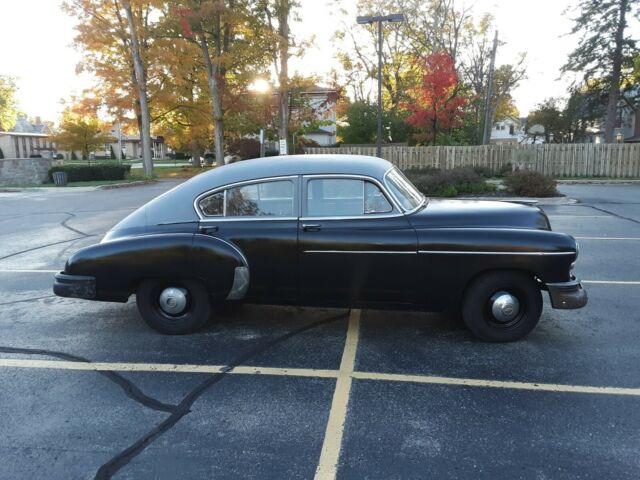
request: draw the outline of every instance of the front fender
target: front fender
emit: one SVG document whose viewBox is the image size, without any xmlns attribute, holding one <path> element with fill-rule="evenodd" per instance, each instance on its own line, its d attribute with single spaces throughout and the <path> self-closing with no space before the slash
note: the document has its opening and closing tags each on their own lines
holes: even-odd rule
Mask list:
<svg viewBox="0 0 640 480">
<path fill-rule="evenodd" d="M 70 275 L 83 275 L 96 277 L 96 300 L 126 301 L 142 279 L 149 278 L 197 278 L 202 280 L 211 294 L 215 299 L 226 298 L 230 291 L 234 282 L 236 267 L 248 267 L 243 254 L 233 245 L 221 239 L 204 235 L 180 233 L 146 235 L 120 238 L 84 248 L 74 253 L 66 263 L 64 273 Z"/>
<path fill-rule="evenodd" d="M 571 266 L 577 256 L 575 239 L 563 233 L 534 229 L 472 228 L 418 229 L 419 247 L 418 245 L 422 296 L 429 307 L 435 310 L 459 305 L 465 288 L 472 279 L 484 272 L 498 270 L 518 270 L 527 272 L 540 279 L 542 284 L 571 281 Z"/>
</svg>

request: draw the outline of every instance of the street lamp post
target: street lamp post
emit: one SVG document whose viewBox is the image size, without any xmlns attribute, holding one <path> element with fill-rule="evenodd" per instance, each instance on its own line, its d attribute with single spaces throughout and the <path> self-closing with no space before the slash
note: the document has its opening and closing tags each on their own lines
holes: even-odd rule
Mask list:
<svg viewBox="0 0 640 480">
<path fill-rule="evenodd" d="M 376 152 L 377 157 L 381 157 L 382 133 L 382 57 L 383 39 L 382 22 L 391 22 L 395 23 L 404 21 L 404 14 L 389 14 L 391 15 L 379 16 L 357 16 L 357 24 L 370 24 L 377 23 L 378 51 L 378 68 L 377 75 L 378 87 L 377 91 L 378 95 L 377 103 L 377 129 Z"/>
</svg>

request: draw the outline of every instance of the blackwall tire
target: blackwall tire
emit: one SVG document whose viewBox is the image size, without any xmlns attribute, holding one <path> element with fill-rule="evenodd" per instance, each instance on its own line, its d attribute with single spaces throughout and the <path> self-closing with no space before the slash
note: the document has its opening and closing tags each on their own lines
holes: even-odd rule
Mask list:
<svg viewBox="0 0 640 480">
<path fill-rule="evenodd" d="M 469 330 L 477 337 L 483 340 L 491 342 L 508 342 L 515 341 L 524 337 L 533 330 L 539 321 L 543 306 L 542 297 L 539 286 L 532 276 L 521 272 L 491 272 L 483 275 L 475 279 L 468 287 L 464 296 L 462 312 L 464 322 Z"/>
<path fill-rule="evenodd" d="M 192 333 L 203 327 L 209 320 L 211 316 L 211 306 L 208 292 L 200 281 L 188 279 L 172 280 L 149 279 L 141 282 L 136 293 L 136 301 L 139 312 L 146 323 L 152 328 L 161 333 L 171 335 L 182 335 Z"/>
</svg>

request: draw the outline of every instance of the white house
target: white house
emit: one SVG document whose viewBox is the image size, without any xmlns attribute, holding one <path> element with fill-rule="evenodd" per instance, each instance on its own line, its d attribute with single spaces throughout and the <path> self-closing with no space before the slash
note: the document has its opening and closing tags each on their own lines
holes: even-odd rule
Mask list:
<svg viewBox="0 0 640 480">
<path fill-rule="evenodd" d="M 142 152 L 140 137 L 136 135 L 129 135 L 121 134 L 122 154 L 128 159 L 134 159 L 141 158 Z M 152 149 L 152 154 L 153 158 L 166 158 L 167 154 L 167 147 L 162 136 L 151 137 Z M 114 139 L 112 143 L 105 145 L 106 155 L 110 154 L 110 148 L 114 151 L 117 157 L 118 145 L 118 133 L 115 129 L 110 132 Z"/>
<path fill-rule="evenodd" d="M 39 155 L 43 157 L 52 157 L 55 150 L 55 146 L 50 139 L 51 133 L 49 127 L 41 122 L 40 117 L 36 117 L 33 123 L 28 121 L 26 115 L 18 115 L 15 126 L 9 131 L 0 131 L 0 148 L 5 158 L 29 158 L 30 156 Z"/>
<path fill-rule="evenodd" d="M 524 121 L 518 118 L 508 117 L 499 121 L 495 122 L 491 130 L 490 143 L 498 145 L 522 143 L 524 136 L 525 138 L 524 125 Z"/>
<path fill-rule="evenodd" d="M 316 142 L 321 146 L 333 146 L 336 142 L 336 99 L 337 93 L 334 89 L 316 86 L 299 94 L 309 97 L 309 105 L 317 119 L 327 124 L 322 125 L 316 130 L 305 134 L 305 137 Z"/>
</svg>

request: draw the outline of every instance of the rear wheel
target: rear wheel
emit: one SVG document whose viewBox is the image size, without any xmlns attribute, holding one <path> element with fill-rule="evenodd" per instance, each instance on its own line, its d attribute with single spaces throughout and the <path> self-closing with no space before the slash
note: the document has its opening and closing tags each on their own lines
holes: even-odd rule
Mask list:
<svg viewBox="0 0 640 480">
<path fill-rule="evenodd" d="M 181 280 L 168 280 L 151 279 L 142 281 L 136 293 L 136 301 L 138 309 L 145 322 L 152 328 L 164 334 L 177 335 L 192 333 L 206 324 L 211 315 L 211 309 L 208 292 L 202 283 L 196 280 L 185 279 Z"/>
<path fill-rule="evenodd" d="M 540 290 L 533 277 L 521 272 L 493 272 L 480 276 L 470 284 L 465 294 L 462 311 L 464 322 L 471 332 L 480 339 L 495 342 L 508 342 L 517 340 L 527 335 L 538 323 L 542 309 L 542 298 Z"/>
</svg>

